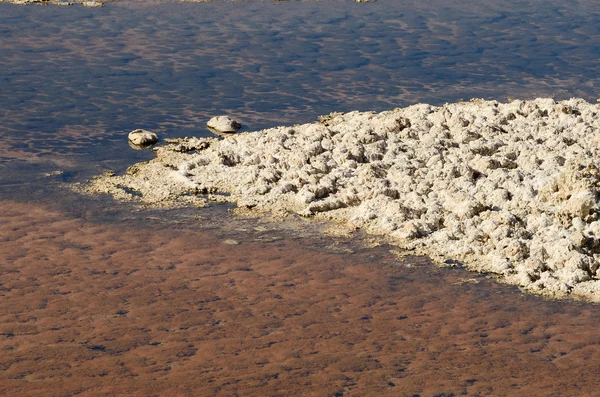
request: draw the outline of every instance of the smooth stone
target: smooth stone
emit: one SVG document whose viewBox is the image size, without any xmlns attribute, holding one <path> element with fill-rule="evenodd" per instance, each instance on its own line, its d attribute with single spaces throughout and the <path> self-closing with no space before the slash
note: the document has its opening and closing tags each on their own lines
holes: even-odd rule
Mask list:
<svg viewBox="0 0 600 397">
<path fill-rule="evenodd" d="M 217 134 L 222 133 L 235 133 L 241 128 L 241 124 L 227 116 L 217 116 L 212 118 L 208 121 L 207 126 L 211 131 L 217 133 Z"/>
<path fill-rule="evenodd" d="M 145 130 L 141 129 L 137 129 L 130 132 L 128 136 L 129 142 L 137 146 L 143 146 L 141 147 L 148 146 L 154 144 L 158 141 L 158 135 L 152 132 Z"/>
</svg>

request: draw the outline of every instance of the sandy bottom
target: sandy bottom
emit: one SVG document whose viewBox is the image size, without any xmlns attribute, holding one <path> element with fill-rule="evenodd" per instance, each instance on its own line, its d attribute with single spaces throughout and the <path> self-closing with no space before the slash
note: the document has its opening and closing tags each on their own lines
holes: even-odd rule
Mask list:
<svg viewBox="0 0 600 397">
<path fill-rule="evenodd" d="M 145 229 L 83 221 L 33 205 L 4 201 L 0 203 L 0 332 L 0 395 L 70 395 L 271 396 L 311 395 L 328 396 L 436 396 L 467 395 L 473 396 L 534 395 L 559 396 L 596 394 L 600 381 L 594 369 L 600 357 L 596 326 L 600 315 L 599 306 L 569 302 L 554 302 L 521 294 L 517 289 L 479 277 L 472 282 L 462 282 L 470 274 L 462 270 L 442 270 L 417 257 L 401 263 L 374 248 L 350 255 L 319 252 L 301 240 L 243 241 L 236 245 L 205 232 L 195 232 L 174 225 Z"/>
</svg>

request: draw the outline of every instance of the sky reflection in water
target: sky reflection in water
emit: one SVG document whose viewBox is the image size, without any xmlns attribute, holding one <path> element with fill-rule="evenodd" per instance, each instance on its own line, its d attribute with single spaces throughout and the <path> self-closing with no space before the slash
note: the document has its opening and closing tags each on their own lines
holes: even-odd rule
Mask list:
<svg viewBox="0 0 600 397">
<path fill-rule="evenodd" d="M 77 155 L 98 160 L 128 157 L 131 162 L 141 155 L 124 150 L 123 134 L 136 127 L 150 128 L 166 136 L 207 135 L 204 125 L 209 117 L 221 113 L 236 115 L 251 130 L 277 125 L 307 122 L 332 111 L 381 110 L 423 102 L 437 104 L 476 97 L 501 100 L 555 95 L 558 99 L 579 96 L 593 102 L 597 97 L 598 77 L 596 63 L 600 54 L 598 13 L 586 8 L 586 2 L 563 6 L 558 2 L 497 5 L 453 3 L 439 1 L 407 3 L 383 1 L 366 4 L 333 2 L 319 3 L 276 3 L 264 2 L 185 4 L 112 3 L 101 9 L 0 5 L 0 101 L 0 135 L 7 144 L 0 152 L 0 163 L 16 157 Z"/>
</svg>

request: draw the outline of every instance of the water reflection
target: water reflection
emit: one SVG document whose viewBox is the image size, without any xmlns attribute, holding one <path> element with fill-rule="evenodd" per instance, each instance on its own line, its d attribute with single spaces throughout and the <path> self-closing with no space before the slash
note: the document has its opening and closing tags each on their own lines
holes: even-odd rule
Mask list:
<svg viewBox="0 0 600 397">
<path fill-rule="evenodd" d="M 0 3 L 0 95 L 1 137 L 8 144 L 0 151 L 1 160 L 22 156 L 81 154 L 99 159 L 129 156 L 123 134 L 139 126 L 170 136 L 207 134 L 202 126 L 211 115 L 233 114 L 251 129 L 310 121 L 331 111 L 380 110 L 421 102 L 437 104 L 474 97 L 496 98 L 544 96 L 596 98 L 598 81 L 595 62 L 600 52 L 597 11 L 589 9 L 584 1 L 564 7 L 560 2 L 533 2 L 496 5 L 485 3 L 469 4 L 434 1 L 409 4 L 383 1 L 368 4 L 324 3 L 268 3 L 264 2 L 185 4 L 114 3 L 100 9 L 44 7 L 21 7 Z"/>
</svg>

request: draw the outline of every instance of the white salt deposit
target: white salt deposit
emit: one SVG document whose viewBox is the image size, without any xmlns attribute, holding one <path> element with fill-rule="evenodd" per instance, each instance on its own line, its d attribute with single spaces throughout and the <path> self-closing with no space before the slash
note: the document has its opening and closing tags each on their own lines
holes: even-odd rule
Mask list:
<svg viewBox="0 0 600 397">
<path fill-rule="evenodd" d="M 128 134 L 128 140 L 133 144 L 139 146 L 146 146 L 154 144 L 158 141 L 158 134 L 142 129 L 135 129 Z"/>
<path fill-rule="evenodd" d="M 237 132 L 241 128 L 241 124 L 227 116 L 216 116 L 207 121 L 207 126 L 210 130 L 219 135 L 223 133 L 227 134 Z"/>
<path fill-rule="evenodd" d="M 597 274 L 600 257 L 599 187 L 600 183 L 600 107 L 576 98 L 558 103 L 550 98 L 504 104 L 480 100 L 450 104 L 440 107 L 422 104 L 380 113 L 355 112 L 325 116 L 317 123 L 240 134 L 221 140 L 207 138 L 178 140 L 156 150 L 157 158 L 150 162 L 134 165 L 125 176 L 104 175 L 91 182 L 89 190 L 159 205 L 170 205 L 180 200 L 188 201 L 197 194 L 207 194 L 209 200 L 234 202 L 239 206 L 282 213 L 288 211 L 311 217 L 325 217 L 367 231 L 414 253 L 426 254 L 439 262 L 461 262 L 471 270 L 495 273 L 505 282 L 518 285 L 531 292 L 557 298 L 572 297 L 600 301 L 600 281 Z M 127 189 L 137 191 L 140 196 L 128 194 Z"/>
</svg>

